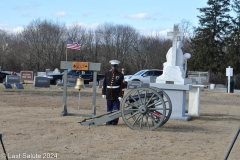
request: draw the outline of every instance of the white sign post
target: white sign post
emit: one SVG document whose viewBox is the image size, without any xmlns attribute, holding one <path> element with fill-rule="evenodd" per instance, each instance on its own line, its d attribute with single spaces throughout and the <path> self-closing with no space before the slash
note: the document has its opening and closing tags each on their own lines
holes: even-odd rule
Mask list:
<svg viewBox="0 0 240 160">
<path fill-rule="evenodd" d="M 226 76 L 228 76 L 228 93 L 230 93 L 230 77 L 233 76 L 233 68 L 230 68 L 230 65 L 227 69 L 226 67 Z"/>
</svg>

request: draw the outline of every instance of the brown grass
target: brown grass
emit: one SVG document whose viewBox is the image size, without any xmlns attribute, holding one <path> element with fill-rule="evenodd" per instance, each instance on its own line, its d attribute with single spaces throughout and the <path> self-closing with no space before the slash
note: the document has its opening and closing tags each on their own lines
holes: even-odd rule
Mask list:
<svg viewBox="0 0 240 160">
<path fill-rule="evenodd" d="M 15 156 L 20 155 L 20 159 L 28 159 L 23 157 L 25 154 L 30 155 L 41 156 L 41 158 L 47 153 L 57 154 L 57 159 L 64 160 L 76 160 L 80 159 L 95 160 L 111 160 L 116 159 L 131 160 L 129 159 L 143 160 L 147 159 L 152 160 L 164 159 L 175 160 L 193 160 L 191 159 L 203 160 L 224 159 L 231 143 L 240 125 L 240 111 L 239 102 L 240 94 L 219 93 L 208 90 L 201 92 L 200 111 L 201 116 L 193 118 L 189 121 L 169 120 L 164 126 L 160 127 L 154 131 L 139 131 L 131 130 L 120 117 L 119 125 L 115 126 L 82 126 L 78 122 L 83 120 L 85 117 L 71 116 L 60 116 L 63 109 L 62 104 L 62 98 L 63 92 L 59 87 L 53 86 L 49 89 L 34 89 L 32 85 L 26 84 L 24 90 L 6 89 L 0 88 L 0 131 L 3 135 L 3 140 L 6 150 L 10 156 Z M 72 88 L 68 88 L 67 106 L 69 113 L 92 114 L 92 89 L 88 88 L 81 90 L 80 110 L 78 110 L 78 91 Z M 106 104 L 105 100 L 101 98 L 101 89 L 97 89 L 97 114 L 105 113 L 106 108 Z M 229 156 L 229 159 L 239 159 L 240 155 L 240 138 L 238 138 Z M 0 153 L 4 152 L 0 147 Z M 31 159 L 38 159 L 32 157 Z"/>
</svg>

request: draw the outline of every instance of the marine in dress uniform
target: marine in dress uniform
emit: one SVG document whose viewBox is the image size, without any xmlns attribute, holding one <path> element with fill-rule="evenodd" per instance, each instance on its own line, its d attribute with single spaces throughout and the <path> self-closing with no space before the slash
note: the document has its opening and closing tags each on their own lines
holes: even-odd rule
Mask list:
<svg viewBox="0 0 240 160">
<path fill-rule="evenodd" d="M 121 61 L 116 60 L 113 60 L 109 61 L 112 66 L 112 69 L 109 71 L 105 73 L 105 76 L 103 80 L 102 93 L 102 97 L 105 98 L 106 98 L 107 106 L 107 112 L 116 111 L 120 109 L 120 102 L 122 99 L 124 91 L 123 92 L 124 84 L 124 75 L 120 72 L 118 70 L 118 66 L 120 62 Z M 117 125 L 118 123 L 118 119 L 119 118 L 115 119 L 106 123 L 108 125 Z"/>
</svg>

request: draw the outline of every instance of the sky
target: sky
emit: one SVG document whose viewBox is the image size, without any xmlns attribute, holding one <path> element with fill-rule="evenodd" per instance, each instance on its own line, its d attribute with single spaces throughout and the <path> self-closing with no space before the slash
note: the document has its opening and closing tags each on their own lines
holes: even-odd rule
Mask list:
<svg viewBox="0 0 240 160">
<path fill-rule="evenodd" d="M 69 26 L 75 24 L 79 24 L 90 29 L 95 29 L 100 24 L 109 23 L 119 25 L 128 25 L 134 28 L 142 34 L 148 34 L 157 32 L 161 34 L 173 30 L 173 25 L 179 23 L 183 20 L 189 21 L 194 26 L 198 26 L 198 20 L 197 16 L 201 15 L 197 8 L 202 8 L 207 6 L 207 0 L 100 0 L 34 0 L 0 0 L 1 7 L 0 12 L 0 29 L 13 32 L 19 32 L 33 21 L 37 19 L 44 20 L 51 20 L 54 22 L 59 22 Z"/>
</svg>

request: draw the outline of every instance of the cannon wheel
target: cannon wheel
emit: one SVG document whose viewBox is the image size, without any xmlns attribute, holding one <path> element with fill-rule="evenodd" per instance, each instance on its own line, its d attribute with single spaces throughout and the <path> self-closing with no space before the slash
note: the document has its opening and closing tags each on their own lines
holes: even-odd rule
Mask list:
<svg viewBox="0 0 240 160">
<path fill-rule="evenodd" d="M 153 130 L 162 125 L 166 116 L 166 107 L 165 102 L 161 95 L 155 90 L 150 88 L 137 88 L 128 92 L 124 97 L 121 104 L 121 108 L 122 118 L 123 120 L 131 129 L 136 130 Z M 153 114 L 159 112 L 162 114 L 160 116 L 156 118 L 157 117 L 152 116 Z M 130 102 L 131 99 L 134 102 Z M 149 95 L 151 96 L 146 96 Z"/>
<path fill-rule="evenodd" d="M 169 119 L 171 115 L 172 111 L 172 104 L 170 99 L 166 92 L 165 92 L 162 90 L 156 87 L 150 87 L 153 89 L 158 92 L 159 91 L 161 90 L 163 93 L 163 97 L 166 107 L 166 114 L 165 118 L 163 122 L 160 126 L 164 125 Z"/>
</svg>

